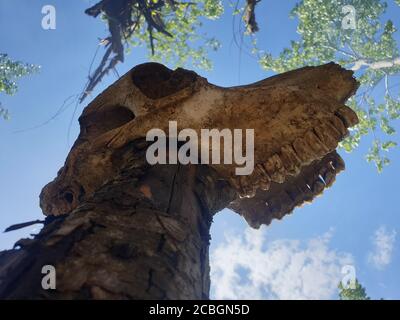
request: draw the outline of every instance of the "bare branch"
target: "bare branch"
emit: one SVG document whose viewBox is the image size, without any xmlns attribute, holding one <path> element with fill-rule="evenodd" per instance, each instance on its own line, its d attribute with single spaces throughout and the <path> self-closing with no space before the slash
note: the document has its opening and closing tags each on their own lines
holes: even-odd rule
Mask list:
<svg viewBox="0 0 400 320">
<path fill-rule="evenodd" d="M 353 71 L 357 71 L 361 69 L 364 65 L 370 69 L 376 70 L 386 68 L 390 68 L 396 66 L 400 66 L 400 57 L 390 60 L 386 60 L 370 62 L 370 61 L 363 59 L 356 61 L 351 69 Z"/>
<path fill-rule="evenodd" d="M 256 19 L 255 12 L 256 5 L 262 0 L 246 0 L 247 4 L 246 5 L 244 19 L 247 29 L 248 33 L 254 33 L 260 30 L 259 29 Z"/>
<path fill-rule="evenodd" d="M 93 74 L 89 76 L 89 81 L 79 101 L 81 103 L 109 71 L 114 69 L 117 64 L 124 61 L 124 55 L 123 40 L 129 39 L 139 26 L 140 28 L 141 17 L 144 17 L 149 34 L 149 41 L 153 55 L 155 51 L 154 39 L 154 30 L 155 30 L 169 37 L 173 37 L 167 30 L 160 10 L 167 4 L 174 10 L 178 4 L 190 5 L 192 3 L 183 3 L 172 0 L 167 1 L 161 0 L 155 2 L 149 3 L 145 0 L 102 0 L 95 5 L 87 9 L 85 13 L 96 18 L 101 12 L 105 15 L 108 21 L 108 28 L 111 35 L 104 40 L 109 45 L 100 64 Z M 106 65 L 109 58 L 111 58 L 110 62 Z"/>
</svg>

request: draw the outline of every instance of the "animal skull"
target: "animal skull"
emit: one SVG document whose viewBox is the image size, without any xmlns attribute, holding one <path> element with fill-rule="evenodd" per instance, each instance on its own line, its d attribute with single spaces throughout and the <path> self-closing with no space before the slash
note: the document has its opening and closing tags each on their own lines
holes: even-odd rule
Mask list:
<svg viewBox="0 0 400 320">
<path fill-rule="evenodd" d="M 254 129 L 255 135 L 254 161 L 255 169 L 250 176 L 235 176 L 235 165 L 223 164 L 209 164 L 238 191 L 237 199 L 230 204 L 230 208 L 244 216 L 251 226 L 258 227 L 262 224 L 269 224 L 273 218 L 281 218 L 303 202 L 310 201 L 333 183 L 336 174 L 344 169 L 344 163 L 335 150 L 338 144 L 348 133 L 347 129 L 358 122 L 356 114 L 343 103 L 356 92 L 358 85 L 350 72 L 333 63 L 317 67 L 307 67 L 275 76 L 247 86 L 225 88 L 212 85 L 192 71 L 180 69 L 173 71 L 158 63 L 147 63 L 135 67 L 91 102 L 84 110 L 79 120 L 81 131 L 56 179 L 43 188 L 40 198 L 42 210 L 47 215 L 58 215 L 70 212 L 84 199 L 91 195 L 103 184 L 117 175 L 123 161 L 118 152 L 137 139 L 145 137 L 149 129 L 158 128 L 167 132 L 169 121 L 177 121 L 179 131 L 188 127 L 198 132 L 203 128 L 216 129 Z"/>
</svg>

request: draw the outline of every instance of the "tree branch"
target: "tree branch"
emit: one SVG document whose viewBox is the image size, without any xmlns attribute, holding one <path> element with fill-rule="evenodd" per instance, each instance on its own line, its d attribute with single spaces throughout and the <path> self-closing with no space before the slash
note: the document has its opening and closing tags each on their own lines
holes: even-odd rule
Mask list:
<svg viewBox="0 0 400 320">
<path fill-rule="evenodd" d="M 79 100 L 81 104 L 87 96 L 110 70 L 114 69 L 117 64 L 124 61 L 124 54 L 123 41 L 132 36 L 133 32 L 138 28 L 141 22 L 141 17 L 144 17 L 148 29 L 152 54 L 155 52 L 154 39 L 154 31 L 157 31 L 169 37 L 173 37 L 166 29 L 162 14 L 158 11 L 162 9 L 166 3 L 173 9 L 178 5 L 184 4 L 189 5 L 193 3 L 183 3 L 172 0 L 167 1 L 161 0 L 149 3 L 144 0 L 102 0 L 95 5 L 87 9 L 85 13 L 96 18 L 101 12 L 107 17 L 110 36 L 106 38 L 107 42 L 110 46 L 106 51 L 100 64 L 93 75 L 89 75 L 89 80 L 87 85 Z M 107 66 L 106 64 L 109 58 L 111 59 Z M 131 19 L 135 16 L 136 20 Z"/>
<path fill-rule="evenodd" d="M 359 60 L 355 62 L 353 67 L 350 69 L 353 71 L 357 71 L 361 69 L 364 65 L 370 69 L 376 70 L 386 68 L 390 68 L 396 66 L 400 66 L 400 57 L 394 59 L 390 60 L 385 60 L 370 62 L 364 59 Z"/>
<path fill-rule="evenodd" d="M 256 5 L 262 0 L 246 0 L 247 4 L 246 5 L 244 19 L 247 29 L 248 33 L 254 33 L 260 30 L 259 29 L 256 19 L 255 13 L 255 9 Z"/>
</svg>

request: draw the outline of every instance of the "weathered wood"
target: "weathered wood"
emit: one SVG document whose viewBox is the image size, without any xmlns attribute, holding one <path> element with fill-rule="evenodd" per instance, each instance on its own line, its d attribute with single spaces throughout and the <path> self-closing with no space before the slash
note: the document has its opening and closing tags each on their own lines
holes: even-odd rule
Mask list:
<svg viewBox="0 0 400 320">
<path fill-rule="evenodd" d="M 209 232 L 213 214 L 226 206 L 235 197 L 235 192 L 226 181 L 219 180 L 218 176 L 212 168 L 204 166 L 192 166 L 170 165 L 149 167 L 144 161 L 144 153 L 131 145 L 123 150 L 127 165 L 116 178 L 102 186 L 91 198 L 80 205 L 69 215 L 60 217 L 44 227 L 36 238 L 21 249 L 5 251 L 0 254 L 0 298 L 13 299 L 178 299 L 207 299 L 210 285 L 208 256 Z M 56 290 L 43 290 L 41 286 L 42 275 L 41 270 L 44 265 L 54 265 L 57 273 Z"/>
</svg>

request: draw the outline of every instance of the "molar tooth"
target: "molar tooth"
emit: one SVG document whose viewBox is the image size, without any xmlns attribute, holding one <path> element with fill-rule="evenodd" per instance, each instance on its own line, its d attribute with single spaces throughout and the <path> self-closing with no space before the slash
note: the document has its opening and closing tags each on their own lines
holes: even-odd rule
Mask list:
<svg viewBox="0 0 400 320">
<path fill-rule="evenodd" d="M 325 185 L 323 181 L 319 178 L 313 183 L 312 187 L 312 191 L 314 195 L 319 195 L 325 189 Z"/>
<path fill-rule="evenodd" d="M 330 119 L 331 122 L 336 129 L 341 133 L 342 137 L 343 138 L 347 136 L 348 136 L 348 131 L 341 119 L 336 116 L 332 116 Z"/>
<path fill-rule="evenodd" d="M 356 113 L 350 108 L 346 106 L 343 106 L 338 109 L 337 109 L 335 113 L 343 122 L 346 126 L 347 127 L 351 127 L 359 123 L 359 121 Z"/>
<path fill-rule="evenodd" d="M 283 183 L 285 180 L 285 175 L 286 171 L 281 159 L 280 158 L 277 154 L 275 154 L 267 160 L 264 164 L 264 167 L 266 171 L 271 178 L 272 181 L 279 183 Z"/>
<path fill-rule="evenodd" d="M 297 138 L 293 143 L 293 147 L 296 152 L 297 155 L 301 158 L 303 165 L 306 164 L 310 163 L 313 159 L 313 152 L 311 148 L 308 144 L 306 140 L 302 138 Z"/>
<path fill-rule="evenodd" d="M 257 174 L 259 178 L 258 185 L 260 188 L 261 189 L 265 191 L 269 189 L 271 180 L 265 169 L 261 164 L 257 164 L 255 167 L 255 174 Z"/>
<path fill-rule="evenodd" d="M 297 155 L 296 153 L 290 145 L 286 145 L 281 148 L 281 158 L 283 162 L 285 167 L 290 175 L 297 175 L 300 171 L 301 160 Z"/>
<path fill-rule="evenodd" d="M 248 177 L 249 180 L 256 190 L 260 188 L 265 185 L 261 182 L 266 179 L 263 177 L 261 172 L 260 171 L 256 169 L 256 167 L 255 166 L 253 173 L 249 176 Z"/>
<path fill-rule="evenodd" d="M 334 127 L 330 121 L 324 121 L 323 125 L 328 134 L 329 134 L 335 138 L 338 143 L 342 138 L 342 135 L 339 130 L 335 126 Z"/>
<path fill-rule="evenodd" d="M 259 182 L 259 186 L 261 190 L 265 191 L 269 190 L 270 186 L 270 181 L 262 180 Z"/>
<path fill-rule="evenodd" d="M 313 131 L 309 131 L 305 134 L 304 138 L 307 142 L 308 144 L 318 156 L 322 156 L 328 153 L 329 151 L 328 149 L 321 141 Z"/>
<path fill-rule="evenodd" d="M 329 151 L 333 151 L 337 147 L 338 143 L 338 139 L 334 138 L 327 130 L 325 124 L 319 124 L 321 125 L 315 127 L 314 130 L 317 136 L 325 145 L 328 149 Z"/>
<path fill-rule="evenodd" d="M 338 154 L 332 162 L 334 169 L 335 167 L 335 172 L 338 173 L 344 170 L 345 168 L 345 164 L 342 158 L 341 158 Z"/>
<path fill-rule="evenodd" d="M 251 183 L 250 179 L 246 176 L 241 176 L 239 177 L 240 185 L 240 197 L 242 197 L 251 198 L 255 196 L 256 191 L 256 187 L 255 185 Z"/>
<path fill-rule="evenodd" d="M 270 180 L 270 177 L 262 164 L 256 164 L 254 171 L 257 172 L 258 175 L 265 178 L 265 179 Z"/>
<path fill-rule="evenodd" d="M 326 187 L 329 187 L 335 182 L 336 178 L 336 173 L 334 169 L 330 166 L 328 166 L 321 168 L 320 173 L 320 174 L 324 180 Z"/>
<path fill-rule="evenodd" d="M 304 181 L 302 182 L 297 183 L 297 186 L 298 188 L 301 192 L 302 193 L 304 202 L 308 202 L 312 201 L 314 197 L 312 191 L 308 187 Z"/>
</svg>

